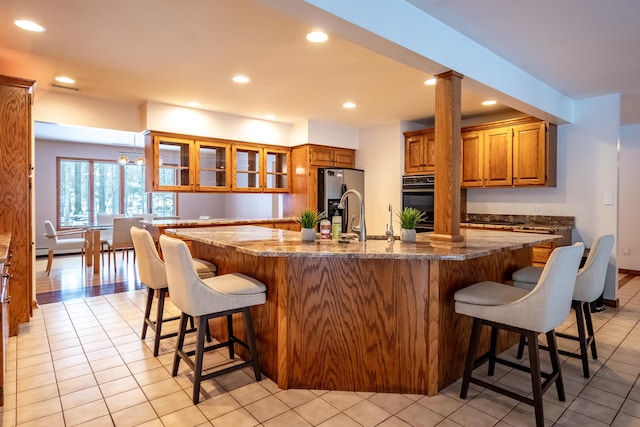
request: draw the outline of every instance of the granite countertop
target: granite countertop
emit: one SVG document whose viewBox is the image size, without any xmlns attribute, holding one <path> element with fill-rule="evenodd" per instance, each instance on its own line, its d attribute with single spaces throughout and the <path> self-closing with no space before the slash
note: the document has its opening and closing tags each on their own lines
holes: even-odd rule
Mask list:
<svg viewBox="0 0 640 427">
<path fill-rule="evenodd" d="M 467 214 L 466 219 L 461 222 L 461 227 L 474 228 L 496 229 L 508 231 L 538 231 L 542 233 L 570 233 L 574 226 L 575 218 L 570 216 L 520 215 L 497 214 Z"/>
<path fill-rule="evenodd" d="M 285 217 L 283 218 L 270 218 L 248 219 L 211 218 L 209 219 L 178 219 L 162 220 L 142 221 L 142 224 L 154 226 L 169 227 L 199 227 L 227 225 L 267 224 L 295 221 L 293 217 Z"/>
<path fill-rule="evenodd" d="M 1 232 L 0 235 L 0 263 L 5 263 L 7 259 L 9 252 L 10 243 L 11 237 L 11 233 L 7 232 Z"/>
<path fill-rule="evenodd" d="M 325 241 L 301 242 L 299 232 L 252 226 L 235 226 L 233 227 L 187 228 L 167 230 L 167 234 L 175 234 L 182 238 L 221 247 L 233 248 L 244 253 L 261 256 L 296 256 L 313 257 L 340 256 L 377 259 L 384 258 L 449 260 L 465 260 L 530 246 L 554 240 L 560 237 L 548 234 L 522 233 L 506 233 L 499 231 L 472 229 L 464 229 L 460 232 L 466 237 L 462 245 L 445 247 L 432 245 L 429 238 L 430 233 L 418 233 L 417 243 L 405 243 L 395 239 L 392 244 L 383 239 L 373 239 L 362 242 L 355 240 L 344 243 L 329 240 Z"/>
</svg>

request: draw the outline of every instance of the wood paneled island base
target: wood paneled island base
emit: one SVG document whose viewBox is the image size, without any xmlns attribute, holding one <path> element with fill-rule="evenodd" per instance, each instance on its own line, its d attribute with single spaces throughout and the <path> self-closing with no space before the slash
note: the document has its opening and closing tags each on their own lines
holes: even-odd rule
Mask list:
<svg viewBox="0 0 640 427">
<path fill-rule="evenodd" d="M 431 395 L 461 377 L 471 328 L 471 320 L 455 313 L 453 295 L 459 289 L 483 280 L 506 281 L 514 270 L 531 264 L 531 246 L 554 237 L 546 235 L 469 230 L 465 232 L 466 247 L 448 249 L 430 247 L 427 235 L 420 236 L 416 244 L 375 240 L 347 243 L 301 243 L 297 232 L 250 227 L 225 227 L 213 229 L 176 230 L 178 237 L 191 240 L 193 255 L 217 263 L 219 274 L 241 272 L 252 276 L 268 285 L 266 304 L 252 309 L 262 371 L 283 389 L 292 388 L 425 394 Z M 224 337 L 227 326 L 221 321 L 211 325 L 214 335 Z M 502 349 L 515 343 L 516 336 L 504 336 L 501 341 Z M 234 328 L 243 329 L 239 318 L 234 321 Z M 488 332 L 484 344 L 488 349 Z"/>
</svg>

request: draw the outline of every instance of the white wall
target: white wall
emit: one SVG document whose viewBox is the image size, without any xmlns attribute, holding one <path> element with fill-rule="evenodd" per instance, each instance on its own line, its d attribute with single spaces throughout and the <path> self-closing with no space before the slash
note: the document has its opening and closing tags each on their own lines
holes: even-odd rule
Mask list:
<svg viewBox="0 0 640 427">
<path fill-rule="evenodd" d="M 469 189 L 467 209 L 469 213 L 535 214 L 535 205 L 540 207 L 544 215 L 575 216 L 576 224 L 573 235 L 573 241 L 584 241 L 588 248 L 597 236 L 603 234 L 613 234 L 617 236 L 618 212 L 618 171 L 619 109 L 619 95 L 603 96 L 575 102 L 575 123 L 558 126 L 558 182 L 556 188 L 504 189 Z M 605 290 L 605 299 L 615 299 L 617 294 L 616 255 L 614 249 Z M 614 197 L 614 204 L 608 207 L 603 204 L 603 193 L 612 193 Z"/>
<path fill-rule="evenodd" d="M 389 221 L 388 205 L 392 204 L 394 234 L 399 235 L 400 229 L 399 222 L 396 214 L 401 208 L 401 178 L 403 174 L 404 156 L 404 143 L 403 130 L 401 122 L 395 122 L 382 126 L 360 129 L 359 149 L 356 153 L 356 167 L 365 171 L 365 204 L 367 235 L 384 235 Z"/>
<path fill-rule="evenodd" d="M 619 177 L 619 214 L 618 253 L 618 268 L 640 271 L 640 185 L 640 167 L 640 125 L 621 127 L 620 148 L 619 166 L 620 170 Z M 627 247 L 629 252 L 625 254 Z"/>
<path fill-rule="evenodd" d="M 178 133 L 193 135 L 267 144 L 286 146 L 290 146 L 291 125 L 287 124 L 255 119 L 172 105 L 152 102 L 147 102 L 142 108 L 145 121 L 145 129 Z"/>
</svg>

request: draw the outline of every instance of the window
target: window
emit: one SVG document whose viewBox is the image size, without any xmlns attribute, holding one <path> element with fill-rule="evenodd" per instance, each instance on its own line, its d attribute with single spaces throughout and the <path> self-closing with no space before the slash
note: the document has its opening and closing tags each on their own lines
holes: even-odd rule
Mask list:
<svg viewBox="0 0 640 427">
<path fill-rule="evenodd" d="M 58 227 L 73 227 L 87 225 L 95 223 L 99 214 L 125 214 L 129 216 L 150 213 L 160 216 L 176 216 L 177 193 L 163 192 L 145 193 L 145 177 L 144 166 L 133 164 L 120 165 L 114 161 L 83 159 L 57 158 L 58 184 L 57 192 L 58 208 Z"/>
</svg>

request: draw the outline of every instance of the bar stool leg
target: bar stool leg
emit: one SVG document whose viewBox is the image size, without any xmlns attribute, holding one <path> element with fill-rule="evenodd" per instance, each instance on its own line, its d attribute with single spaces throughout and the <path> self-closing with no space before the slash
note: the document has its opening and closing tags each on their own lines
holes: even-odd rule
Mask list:
<svg viewBox="0 0 640 427">
<path fill-rule="evenodd" d="M 235 352 L 234 348 L 235 338 L 233 332 L 233 319 L 231 314 L 226 315 L 227 324 L 227 328 L 229 347 L 229 357 L 232 361 L 233 360 L 235 356 Z"/>
<path fill-rule="evenodd" d="M 528 344 L 531 374 L 531 378 L 533 393 L 534 407 L 537 427 L 544 427 L 543 405 L 542 396 L 542 389 L 538 342 L 537 339 L 537 333 L 532 331 L 526 332 Z"/>
<path fill-rule="evenodd" d="M 499 328 L 493 327 L 491 329 L 490 348 L 488 368 L 488 375 L 493 377 L 495 369 L 496 351 Z"/>
<path fill-rule="evenodd" d="M 147 297 L 144 316 L 143 321 L 143 325 L 141 337 L 143 339 L 145 339 L 148 326 L 148 322 L 150 322 L 150 314 L 152 306 L 153 298 L 155 290 L 149 287 Z"/>
<path fill-rule="evenodd" d="M 555 381 L 557 391 L 558 399 L 563 402 L 565 401 L 565 397 L 564 386 L 561 371 L 559 357 L 559 353 L 557 345 L 555 330 L 552 330 L 546 333 L 547 341 L 547 345 L 549 349 L 549 353 L 553 371 L 552 375 L 557 372 L 557 378 Z"/>
<path fill-rule="evenodd" d="M 208 323 L 208 316 L 204 315 L 198 318 L 197 335 L 197 341 L 195 353 L 194 375 L 193 398 L 193 403 L 197 405 L 199 401 L 202 375 L 203 358 L 205 350 L 206 328 L 206 323 Z"/>
<path fill-rule="evenodd" d="M 587 347 L 587 341 L 585 329 L 584 320 L 583 303 L 579 301 L 575 301 L 573 305 L 576 315 L 576 321 L 578 333 L 578 339 L 580 347 L 580 358 L 582 362 L 583 372 L 584 378 L 589 378 L 589 369 Z"/>
<path fill-rule="evenodd" d="M 155 335 L 153 353 L 154 357 L 158 355 L 160 342 L 162 335 L 163 312 L 166 294 L 168 293 L 168 288 L 162 288 L 159 292 L 157 307 L 157 311 L 155 325 Z"/>
<path fill-rule="evenodd" d="M 253 363 L 254 372 L 256 381 L 261 381 L 261 375 L 256 344 L 255 336 L 250 308 L 246 306 L 243 311 L 243 316 L 245 323 L 245 328 L 250 352 Z"/>
<path fill-rule="evenodd" d="M 475 356 L 480 339 L 482 323 L 478 318 L 473 318 L 473 323 L 465 366 L 460 396 L 464 400 L 467 396 L 472 372 L 475 360 Z"/>
<path fill-rule="evenodd" d="M 583 311 L 587 330 L 588 338 L 590 341 L 592 356 L 594 360 L 597 360 L 597 352 L 595 340 L 595 336 L 592 321 L 591 315 L 590 304 L 585 302 L 585 308 Z"/>
<path fill-rule="evenodd" d="M 187 321 L 190 316 L 182 312 L 180 319 L 180 323 L 179 328 L 175 352 L 174 357 L 174 361 L 172 369 L 172 376 L 174 377 L 177 375 L 181 358 L 181 354 L 183 351 L 184 342 L 187 326 Z"/>
</svg>

